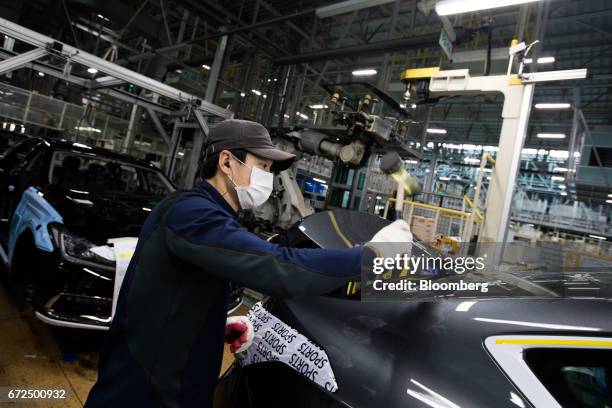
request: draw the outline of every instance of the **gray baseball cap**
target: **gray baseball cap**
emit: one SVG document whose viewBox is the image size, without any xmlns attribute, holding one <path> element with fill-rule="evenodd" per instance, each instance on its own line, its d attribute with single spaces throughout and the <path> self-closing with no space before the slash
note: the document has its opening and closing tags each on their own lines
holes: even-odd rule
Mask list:
<svg viewBox="0 0 612 408">
<path fill-rule="evenodd" d="M 281 171 L 286 169 L 294 162 L 296 155 L 277 149 L 272 142 L 269 133 L 265 127 L 257 122 L 235 119 L 227 119 L 217 124 L 210 132 L 207 143 L 207 155 L 213 154 L 223 150 L 242 149 L 259 157 L 272 160 L 274 162 L 272 166 L 272 171 Z"/>
</svg>

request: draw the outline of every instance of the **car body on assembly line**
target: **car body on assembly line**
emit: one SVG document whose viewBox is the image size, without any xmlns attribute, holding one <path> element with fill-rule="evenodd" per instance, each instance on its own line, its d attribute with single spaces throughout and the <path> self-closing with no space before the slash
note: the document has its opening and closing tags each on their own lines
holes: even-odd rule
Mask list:
<svg viewBox="0 0 612 408">
<path fill-rule="evenodd" d="M 548 408 L 569 407 L 602 408 L 612 406 L 612 305 L 608 295 L 612 283 L 611 272 L 533 272 L 501 275 L 491 280 L 490 299 L 450 299 L 434 301 L 400 300 L 360 301 L 359 291 L 349 287 L 326 295 L 282 299 L 273 297 L 255 305 L 248 314 L 255 331 L 254 342 L 247 350 L 237 355 L 237 361 L 221 378 L 215 394 L 215 408 L 254 408 L 272 406 L 335 408 L 346 407 L 362 408 L 387 407 L 488 408 Z M 316 213 L 275 239 L 287 246 L 340 248 L 366 242 L 386 221 L 372 215 L 341 210 Z M 567 298 L 572 293 L 562 292 L 569 287 L 582 287 L 583 298 Z M 428 246 L 415 239 L 412 251 L 431 251 Z"/>
<path fill-rule="evenodd" d="M 115 260 L 111 257 L 97 254 L 92 248 L 106 246 L 110 238 L 138 237 L 142 224 L 156 203 L 175 188 L 156 167 L 145 162 L 106 150 L 61 140 L 31 138 L 7 150 L 0 162 L 1 256 L 6 265 L 11 286 L 32 303 L 37 317 L 48 324 L 77 328 L 106 329 L 110 324 L 115 275 Z"/>
</svg>

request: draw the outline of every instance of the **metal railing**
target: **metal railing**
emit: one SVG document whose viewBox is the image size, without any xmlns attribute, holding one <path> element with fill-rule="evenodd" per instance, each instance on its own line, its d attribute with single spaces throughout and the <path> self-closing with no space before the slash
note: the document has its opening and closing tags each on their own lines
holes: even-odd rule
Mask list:
<svg viewBox="0 0 612 408">
<path fill-rule="evenodd" d="M 442 194 L 438 194 L 433 192 L 424 192 L 415 197 L 416 201 L 421 201 L 426 204 L 452 209 L 459 210 L 463 210 L 464 208 L 462 204 L 462 197 L 453 195 Z"/>
<path fill-rule="evenodd" d="M 561 216 L 557 214 L 552 214 L 536 211 L 523 210 L 519 211 L 513 211 L 511 216 L 512 220 L 521 222 L 547 226 L 553 228 L 562 228 L 568 230 L 590 234 L 595 234 L 612 235 L 612 226 L 604 222 L 600 222 L 596 220 L 583 219 L 574 217 Z"/>
<path fill-rule="evenodd" d="M 437 236 L 443 236 L 462 237 L 471 214 L 470 212 L 446 208 L 428 204 L 415 202 L 408 200 L 403 200 L 403 218 L 412 228 L 415 235 L 422 240 L 428 242 L 433 242 Z M 478 211 L 474 220 L 474 225 L 472 229 L 472 234 L 477 234 L 479 226 L 482 221 L 482 216 Z M 386 202 L 383 217 L 387 219 L 390 204 L 395 202 L 396 198 L 388 198 Z"/>
<path fill-rule="evenodd" d="M 9 127 L 11 123 L 21 124 L 25 125 L 25 135 L 36 136 L 40 134 L 52 134 L 41 131 L 46 128 L 57 132 L 58 136 L 64 139 L 105 148 L 120 152 L 125 141 L 129 124 L 127 120 L 113 116 L 99 110 L 91 109 L 88 113 L 86 106 L 80 106 L 0 82 L 0 122 L 4 128 Z M 156 153 L 164 155 L 168 154 L 168 147 L 156 134 L 151 132 L 147 127 L 143 127 L 140 132 L 139 138 L 151 140 L 152 144 L 141 143 L 138 139 L 131 148 L 130 154 L 137 157 L 144 158 L 147 153 Z M 19 133 L 21 129 L 17 126 L 15 132 Z"/>
</svg>

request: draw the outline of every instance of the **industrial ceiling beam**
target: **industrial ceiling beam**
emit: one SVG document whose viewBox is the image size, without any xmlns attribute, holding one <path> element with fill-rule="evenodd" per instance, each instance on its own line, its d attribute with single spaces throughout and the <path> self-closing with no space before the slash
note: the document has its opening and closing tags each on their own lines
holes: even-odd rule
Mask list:
<svg viewBox="0 0 612 408">
<path fill-rule="evenodd" d="M 50 47 L 58 53 L 73 61 L 98 70 L 112 76 L 134 84 L 142 88 L 177 101 L 193 105 L 197 108 L 214 115 L 226 118 L 233 117 L 233 113 L 229 111 L 195 96 L 143 75 L 105 60 L 96 56 L 64 43 L 58 42 L 51 38 L 4 19 L 0 18 L 0 31 L 9 36 L 39 48 L 46 48 Z"/>
<path fill-rule="evenodd" d="M 41 48 L 37 48 L 26 52 L 6 59 L 0 63 L 0 74 L 4 74 L 12 71 L 16 69 L 20 68 L 29 63 L 43 57 L 49 53 L 45 49 Z"/>
<path fill-rule="evenodd" d="M 321 7 L 319 7 L 316 11 L 317 18 L 325 18 L 353 12 L 368 8 L 383 5 L 392 2 L 396 0 L 348 0 L 341 2 Z"/>
<path fill-rule="evenodd" d="M 125 83 L 125 81 L 121 79 L 115 78 L 111 76 L 103 76 L 92 80 L 92 84 L 91 88 L 93 89 L 102 88 L 114 87 Z"/>
<path fill-rule="evenodd" d="M 186 4 L 194 9 L 194 12 L 209 16 L 215 19 L 222 25 L 227 24 L 227 20 L 228 18 L 238 25 L 243 27 L 248 25 L 228 10 L 219 4 L 207 1 L 206 1 L 204 6 L 198 2 L 189 0 Z M 287 51 L 281 48 L 275 43 L 262 34 L 255 31 L 252 32 L 258 37 L 261 42 L 259 44 L 251 38 L 244 36 L 245 40 L 250 42 L 255 47 L 260 49 L 270 55 L 272 54 L 263 48 L 260 44 L 267 44 L 282 55 L 283 54 L 287 54 Z M 184 43 L 191 43 L 205 41 L 209 37 L 197 37 L 188 41 Z M 228 34 L 230 30 L 220 31 L 217 33 L 223 35 Z M 213 37 L 217 36 L 215 33 Z"/>
<path fill-rule="evenodd" d="M 167 115 L 177 115 L 177 112 L 167 107 L 139 97 L 135 95 L 117 90 L 113 89 L 97 89 L 97 92 L 128 103 L 136 104 L 143 107 L 149 107 L 156 112 Z M 73 75 L 64 76 L 61 70 L 39 62 L 31 62 L 22 67 L 38 71 L 50 76 L 70 83 L 86 89 L 96 89 L 98 85 L 94 85 L 92 80 Z M 5 59 L 13 57 L 11 53 L 0 50 L 0 59 Z"/>
<path fill-rule="evenodd" d="M 196 37 L 193 39 L 186 42 L 188 43 L 199 42 L 220 37 L 226 35 L 235 34 L 265 27 L 289 20 L 314 14 L 314 10 L 308 10 L 306 11 L 298 12 L 273 18 L 263 21 L 252 24 L 246 25 L 236 28 L 228 30 L 225 32 L 220 32 L 212 34 L 206 36 Z"/>
<path fill-rule="evenodd" d="M 325 60 L 331 60 L 360 55 L 379 55 L 386 52 L 397 51 L 418 47 L 426 47 L 438 45 L 439 34 L 427 35 L 382 41 L 361 45 L 338 48 L 320 50 L 297 55 L 278 58 L 273 61 L 275 64 L 282 65 L 294 64 Z"/>
</svg>

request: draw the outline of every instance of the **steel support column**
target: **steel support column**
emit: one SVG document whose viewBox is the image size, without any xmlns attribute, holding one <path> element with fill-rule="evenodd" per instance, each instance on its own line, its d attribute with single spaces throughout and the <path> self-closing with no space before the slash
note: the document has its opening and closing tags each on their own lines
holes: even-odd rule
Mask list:
<svg viewBox="0 0 612 408">
<path fill-rule="evenodd" d="M 183 183 L 184 188 L 192 188 L 196 179 L 202 149 L 205 144 L 208 137 L 209 131 L 207 120 L 199 110 L 195 109 L 193 112 L 195 118 L 201 129 L 194 132 L 193 141 L 193 145 L 189 160 L 188 166 Z M 213 64 L 211 68 L 210 74 L 205 96 L 206 102 L 212 102 L 214 98 L 218 80 L 223 63 L 228 37 L 224 36 L 219 39 Z"/>
<path fill-rule="evenodd" d="M 188 188 L 192 188 L 196 179 L 201 155 L 202 149 L 207 139 L 208 139 L 209 129 L 206 119 L 197 109 L 193 111 L 196 120 L 200 127 L 200 129 L 196 130 L 193 137 L 193 145 L 189 159 L 189 162 L 183 183 L 183 187 Z"/>
<path fill-rule="evenodd" d="M 497 266 L 501 263 L 509 219 L 514 188 L 520 164 L 520 156 L 526 137 L 535 84 L 510 85 L 507 76 L 503 75 L 498 76 L 466 77 L 461 91 L 456 91 L 444 86 L 442 82 L 437 82 L 436 90 L 431 92 L 432 96 L 438 95 L 479 93 L 486 92 L 501 92 L 504 96 L 504 101 L 502 113 L 502 125 L 496 162 L 487 193 L 485 220 L 479 235 L 479 242 L 496 245 L 486 245 L 487 261 L 490 265 Z"/>
<path fill-rule="evenodd" d="M 171 147 L 171 141 L 166 132 L 159 118 L 155 112 L 154 110 L 149 107 L 145 107 L 146 110 L 154 125 L 160 136 L 164 141 L 169 148 Z"/>
<path fill-rule="evenodd" d="M 181 123 L 179 119 L 175 119 L 171 138 L 171 142 L 169 150 L 168 159 L 167 158 L 165 173 L 168 178 L 172 179 L 173 174 L 176 161 L 176 157 L 178 148 L 181 129 L 179 126 Z"/>
<path fill-rule="evenodd" d="M 503 120 L 495 168 L 492 174 L 487 194 L 486 207 L 486 214 L 479 242 L 496 243 L 490 262 L 495 266 L 501 263 L 511 208 L 512 200 L 516 178 L 520 164 L 520 156 L 526 137 L 535 84 L 529 84 L 517 87 L 512 94 L 505 93 L 504 109 L 502 114 Z"/>
<path fill-rule="evenodd" d="M 212 103 L 214 99 L 220 74 L 223 64 L 226 49 L 228 40 L 228 36 L 226 35 L 220 38 L 218 42 L 213 63 L 210 72 L 205 95 L 205 101 Z"/>
<path fill-rule="evenodd" d="M 433 155 L 435 156 L 432 156 L 430 161 L 427 174 L 425 178 L 423 189 L 424 192 L 435 192 L 434 189 L 434 183 L 436 172 L 437 160 L 437 156 Z"/>
<path fill-rule="evenodd" d="M 125 154 L 129 154 L 134 141 L 135 135 L 135 127 L 138 125 L 137 120 L 138 116 L 138 112 L 140 109 L 138 105 L 134 104 L 131 111 L 130 118 L 128 123 L 128 127 L 122 148 L 121 152 Z"/>
</svg>

